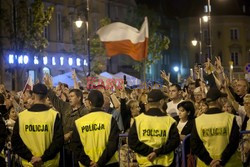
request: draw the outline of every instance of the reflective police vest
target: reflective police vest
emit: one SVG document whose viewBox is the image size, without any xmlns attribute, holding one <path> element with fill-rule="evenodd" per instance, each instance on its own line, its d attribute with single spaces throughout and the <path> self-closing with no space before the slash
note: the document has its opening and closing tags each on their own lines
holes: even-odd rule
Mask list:
<svg viewBox="0 0 250 167">
<path fill-rule="evenodd" d="M 92 112 L 80 118 L 75 121 L 76 127 L 80 137 L 81 142 L 84 147 L 84 151 L 89 157 L 92 161 L 97 162 L 101 156 L 106 147 L 110 135 L 111 125 L 112 115 L 101 111 L 96 111 L 98 112 Z M 118 154 L 116 153 L 107 164 L 109 164 L 114 163 L 118 161 Z M 84 166 L 80 163 L 79 161 L 79 166 Z"/>
<path fill-rule="evenodd" d="M 27 110 L 26 110 L 20 113 L 19 116 L 19 131 L 21 139 L 34 156 L 41 156 L 43 155 L 45 150 L 49 148 L 49 147 L 52 142 L 54 131 L 54 124 L 58 113 L 52 109 L 49 110 L 45 111 L 32 112 Z M 44 162 L 43 167 L 55 167 L 59 166 L 59 152 L 54 159 Z M 23 166 L 28 167 L 32 167 L 33 165 L 26 160 L 22 159 L 22 162 Z"/>
<path fill-rule="evenodd" d="M 204 146 L 212 159 L 221 159 L 222 154 L 229 142 L 229 138 L 231 133 L 234 117 L 234 115 L 224 112 L 223 113 L 213 114 L 203 114 L 197 118 L 195 120 L 197 132 Z M 232 167 L 241 166 L 240 157 L 237 156 L 237 150 L 236 153 L 232 155 L 232 156 L 228 162 L 226 163 L 225 167 Z M 207 166 L 204 162 L 199 159 L 197 161 L 197 166 L 200 167 L 207 167 Z"/>
<path fill-rule="evenodd" d="M 139 141 L 142 142 L 155 149 L 161 148 L 162 146 L 163 145 L 167 143 L 169 136 L 169 132 L 171 127 L 175 122 L 175 121 L 172 117 L 168 116 L 159 116 L 161 117 L 153 116 L 148 116 L 143 113 L 136 117 L 135 118 L 136 128 L 138 136 Z M 137 160 L 140 166 L 148 166 L 157 165 L 168 166 L 172 164 L 174 157 L 174 151 L 172 151 L 172 152 L 166 155 L 160 155 L 154 159 L 153 163 L 149 161 L 146 156 L 143 156 L 139 154 L 136 154 Z"/>
</svg>

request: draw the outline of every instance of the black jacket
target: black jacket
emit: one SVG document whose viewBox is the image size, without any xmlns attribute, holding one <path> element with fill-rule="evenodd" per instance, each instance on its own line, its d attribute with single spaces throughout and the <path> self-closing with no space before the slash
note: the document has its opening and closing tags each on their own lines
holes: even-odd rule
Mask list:
<svg viewBox="0 0 250 167">
<path fill-rule="evenodd" d="M 129 147 L 135 151 L 135 152 L 144 156 L 146 156 L 153 152 L 153 148 L 139 141 L 137 132 L 136 127 L 136 123 L 134 122 L 129 132 L 128 141 Z M 156 150 L 155 151 L 157 155 L 157 156 L 165 154 L 168 154 L 173 151 L 177 148 L 180 142 L 180 138 L 178 132 L 178 130 L 176 124 L 173 124 L 170 129 L 169 133 L 169 137 L 167 142 L 160 148 Z M 155 116 L 166 116 L 166 114 L 162 113 L 160 109 L 156 108 L 153 108 L 144 113 L 146 114 L 144 115 Z"/>
<path fill-rule="evenodd" d="M 234 117 L 231 133 L 229 138 L 229 142 L 222 154 L 221 161 L 220 165 L 224 166 L 235 152 L 237 150 L 239 143 L 240 134 L 239 132 L 239 128 L 237 124 L 236 120 Z M 199 136 L 197 132 L 196 125 L 195 123 L 194 123 L 191 135 L 191 140 L 190 138 L 191 144 L 190 142 L 192 152 L 199 157 L 199 159 L 206 163 L 208 165 L 211 163 L 212 159 L 209 154 Z M 222 111 L 218 108 L 211 108 L 204 114 L 212 114 L 221 113 Z"/>
<path fill-rule="evenodd" d="M 102 154 L 97 163 L 99 164 L 97 165 L 101 167 L 104 166 L 110 160 L 117 150 L 118 148 L 119 138 L 119 134 L 120 132 L 116 121 L 112 116 L 110 135 L 108 139 L 108 142 L 105 149 Z M 80 161 L 83 165 L 88 166 L 90 165 L 91 160 L 89 156 L 85 153 L 84 148 L 84 147 L 81 142 L 79 134 L 75 125 L 73 132 L 71 143 L 72 145 L 72 149 L 74 153 L 77 160 L 78 161 Z M 89 113 L 93 112 L 100 111 L 102 110 L 97 108 L 93 110 Z"/>
<path fill-rule="evenodd" d="M 194 122 L 194 119 L 190 120 L 188 120 L 188 121 L 183 128 L 181 132 L 181 135 L 187 135 L 191 133 Z M 177 126 L 180 120 L 178 116 L 174 117 L 174 118 L 177 122 Z"/>
<path fill-rule="evenodd" d="M 4 147 L 6 138 L 7 138 L 7 130 L 5 125 L 5 121 L 4 123 L 1 113 L 0 116 L 0 153 Z"/>
<path fill-rule="evenodd" d="M 57 116 L 54 125 L 54 132 L 52 142 L 49 147 L 45 151 L 41 158 L 43 162 L 53 159 L 60 150 L 63 145 L 64 139 L 63 130 L 61 120 L 57 114 Z M 32 154 L 31 152 L 24 143 L 21 138 L 19 132 L 19 120 L 17 120 L 14 127 L 12 138 L 11 140 L 12 144 L 13 151 L 21 157 L 29 161 L 31 160 L 33 155 Z M 29 110 L 29 111 L 36 112 L 50 110 L 48 109 L 50 108 L 43 104 L 34 104 Z"/>
</svg>

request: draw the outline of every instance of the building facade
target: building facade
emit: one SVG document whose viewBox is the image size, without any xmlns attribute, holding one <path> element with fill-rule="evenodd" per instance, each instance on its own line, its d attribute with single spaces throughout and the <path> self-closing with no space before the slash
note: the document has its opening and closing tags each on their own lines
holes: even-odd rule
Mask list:
<svg viewBox="0 0 250 167">
<path fill-rule="evenodd" d="M 20 14 L 19 11 L 13 9 L 18 9 L 20 0 L 13 3 L 1 0 L 0 2 L 2 11 L 7 11 L 8 15 L 5 16 L 9 24 L 6 23 L 4 19 L 0 21 L 1 36 L 0 40 L 1 48 L 1 78 L 1 83 L 5 84 L 8 90 L 14 89 L 18 90 L 22 89 L 28 77 L 31 76 L 35 83 L 39 78 L 40 82 L 46 72 L 53 76 L 65 73 L 75 69 L 80 72 L 88 69 L 89 64 L 87 54 L 87 42 L 83 46 L 82 53 L 76 52 L 75 40 L 80 36 L 84 36 L 87 41 L 87 37 L 84 35 L 86 31 L 86 26 L 78 30 L 74 23 L 79 17 L 86 21 L 86 16 L 87 0 L 43 0 L 45 7 L 53 6 L 54 10 L 50 24 L 44 28 L 44 36 L 48 41 L 48 45 L 43 55 L 38 56 L 27 51 L 20 51 L 16 52 L 12 44 L 12 39 L 17 40 L 7 30 L 9 26 L 14 26 L 17 21 L 18 17 L 13 17 L 13 13 Z M 121 21 L 126 17 L 126 13 L 130 7 L 135 7 L 136 5 L 133 0 L 126 1 L 118 0 L 93 0 L 89 1 L 89 10 L 88 21 L 90 37 L 94 35 L 96 31 L 100 26 L 99 20 L 108 17 L 113 21 L 117 20 Z M 15 71 L 12 69 L 17 69 L 21 71 L 18 82 L 14 79 Z M 31 0 L 27 2 L 27 10 L 31 10 L 31 4 L 35 1 Z M 29 13 L 27 19 L 32 19 L 33 16 Z M 14 86 L 18 84 L 18 88 Z M 17 33 L 20 30 L 16 29 Z"/>
<path fill-rule="evenodd" d="M 222 64 L 225 69 L 225 73 L 229 73 L 231 60 L 233 62 L 233 66 L 231 66 L 233 69 L 234 78 L 244 78 L 246 73 L 245 68 L 246 64 L 250 63 L 250 17 L 249 13 L 250 9 L 243 4 L 239 4 L 235 1 L 229 1 L 232 3 L 227 7 L 230 8 L 235 9 L 235 13 L 229 12 L 220 12 L 224 9 L 217 7 L 214 1 L 214 10 L 218 11 L 213 13 L 213 5 L 212 8 L 212 13 L 210 21 L 211 25 L 209 28 L 209 19 L 206 23 L 202 17 L 188 17 L 180 19 L 180 45 L 181 65 L 182 69 L 181 74 L 185 76 L 189 75 L 190 68 L 193 68 L 195 64 L 200 64 L 202 68 L 202 64 L 209 58 L 214 62 L 216 56 L 221 58 Z M 209 40 L 211 40 L 211 56 L 209 53 Z M 192 42 L 194 39 L 197 41 L 197 45 L 193 46 Z M 211 37 L 209 34 L 209 30 L 211 30 Z M 203 16 L 207 14 L 204 13 Z"/>
</svg>

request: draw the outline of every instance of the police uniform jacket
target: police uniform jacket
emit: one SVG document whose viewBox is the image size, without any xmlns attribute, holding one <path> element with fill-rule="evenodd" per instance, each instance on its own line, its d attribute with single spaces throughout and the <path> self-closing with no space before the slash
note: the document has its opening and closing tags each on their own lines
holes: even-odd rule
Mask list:
<svg viewBox="0 0 250 167">
<path fill-rule="evenodd" d="M 112 116 L 111 120 L 110 131 L 108 138 L 108 143 L 107 141 L 106 146 L 102 152 L 102 153 L 99 159 L 96 163 L 99 165 L 97 166 L 105 166 L 111 159 L 114 155 L 118 148 L 119 138 L 119 134 L 120 132 L 116 121 Z M 84 150 L 85 150 L 84 147 L 88 147 L 82 144 L 80 136 L 77 129 L 78 127 L 75 126 L 73 133 L 71 142 L 72 146 L 72 150 L 74 151 L 76 159 L 83 165 L 85 166 L 89 166 L 91 161 L 93 161 L 87 154 Z M 99 108 L 95 108 L 88 113 L 90 114 L 93 113 L 102 112 L 106 114 L 108 114 L 107 113 Z M 105 138 L 103 136 L 99 136 L 97 141 L 97 139 L 93 139 L 94 143 L 89 143 L 92 145 L 99 141 L 100 140 Z M 82 119 L 81 117 L 79 120 Z M 86 115 L 87 117 L 88 115 L 88 114 Z M 90 120 L 89 120 L 90 122 L 92 121 Z M 94 149 L 90 150 L 91 151 Z"/>
<path fill-rule="evenodd" d="M 58 115 L 57 113 L 57 115 L 54 124 L 53 136 L 52 141 L 49 147 L 46 149 L 41 157 L 43 162 L 45 162 L 54 158 L 60 150 L 63 144 L 64 137 L 63 136 L 63 131 L 61 121 Z M 24 143 L 19 133 L 19 120 L 17 120 L 15 124 L 11 141 L 12 143 L 13 151 L 21 157 L 29 162 L 31 161 L 33 155 L 32 154 L 30 150 Z M 43 104 L 34 104 L 28 111 L 34 112 L 38 112 L 45 111 L 49 110 L 49 107 Z"/>
<path fill-rule="evenodd" d="M 223 166 L 227 163 L 233 154 L 234 154 L 238 147 L 239 143 L 240 134 L 239 133 L 239 128 L 237 124 L 236 120 L 234 117 L 228 143 L 221 156 L 221 160 L 220 164 Z M 197 155 L 199 159 L 205 163 L 207 165 L 209 165 L 213 159 L 212 158 L 209 153 L 206 149 L 201 139 L 198 134 L 196 126 L 196 123 L 194 123 L 193 128 L 191 134 L 191 140 L 190 138 L 191 144 L 190 142 L 192 152 Z M 205 114 L 209 115 L 214 114 L 216 118 L 216 114 L 222 113 L 221 109 L 217 108 L 210 108 Z M 196 118 L 197 119 L 200 117 Z"/>
<path fill-rule="evenodd" d="M 132 149 L 137 153 L 143 156 L 146 156 L 153 152 L 153 148 L 144 143 L 139 140 L 137 130 L 136 123 L 136 119 L 130 130 L 128 138 L 128 143 L 131 149 Z M 176 123 L 173 123 L 170 128 L 168 136 L 167 142 L 164 144 L 159 148 L 154 151 L 157 155 L 157 156 L 164 155 L 168 154 L 174 151 L 178 146 L 180 142 L 180 139 Z M 155 116 L 160 117 L 166 116 L 160 109 L 156 108 L 152 108 L 143 114 L 146 114 L 144 115 L 155 117 Z M 174 163 L 173 161 L 171 165 Z"/>
</svg>

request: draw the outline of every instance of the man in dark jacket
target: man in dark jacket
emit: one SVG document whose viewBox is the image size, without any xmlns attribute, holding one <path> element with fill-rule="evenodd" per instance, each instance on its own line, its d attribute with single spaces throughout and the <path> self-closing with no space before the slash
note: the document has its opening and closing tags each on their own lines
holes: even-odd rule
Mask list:
<svg viewBox="0 0 250 167">
<path fill-rule="evenodd" d="M 66 166 L 72 166 L 72 157 L 71 140 L 73 131 L 74 123 L 75 120 L 88 113 L 88 111 L 83 104 L 83 95 L 81 90 L 79 89 L 74 89 L 70 90 L 69 95 L 69 102 L 66 102 L 59 98 L 53 90 L 53 86 L 51 78 L 47 75 L 46 75 L 44 79 L 45 85 L 49 88 L 48 91 L 48 97 L 51 102 L 53 106 L 60 114 L 62 121 L 63 128 L 64 134 L 64 151 L 60 151 L 65 153 L 63 158 L 61 153 L 61 159 L 60 164 L 65 163 Z"/>
<path fill-rule="evenodd" d="M 128 138 L 128 143 L 131 149 L 133 149 L 137 154 L 137 160 L 140 166 L 171 166 L 171 167 L 175 166 L 175 162 L 174 151 L 178 146 L 180 142 L 180 138 L 178 132 L 175 120 L 171 117 L 166 115 L 162 109 L 162 105 L 164 104 L 164 100 L 163 100 L 165 96 L 161 90 L 154 89 L 149 92 L 148 97 L 148 103 L 146 107 L 146 112 L 139 115 L 139 116 L 135 117 L 135 121 L 130 130 Z"/>
<path fill-rule="evenodd" d="M 81 166 L 89 166 L 93 167 L 102 166 L 114 167 L 118 166 L 118 156 L 117 152 L 116 152 L 118 148 L 119 130 L 117 123 L 111 114 L 106 113 L 102 108 L 104 102 L 103 95 L 100 91 L 96 90 L 91 90 L 88 96 L 87 101 L 88 105 L 90 108 L 90 112 L 82 117 L 75 121 L 75 128 L 73 134 L 72 140 L 73 150 L 75 152 L 75 156 Z"/>
<path fill-rule="evenodd" d="M 197 166 L 212 166 L 212 167 L 229 165 L 230 166 L 241 166 L 241 163 L 237 157 L 235 153 L 238 147 L 239 143 L 239 128 L 236 122 L 235 116 L 231 114 L 221 111 L 220 106 L 220 97 L 226 96 L 220 92 L 217 88 L 210 88 L 207 94 L 207 100 L 209 107 L 208 111 L 195 119 L 195 123 L 192 130 L 191 135 L 190 143 L 192 152 L 198 157 L 197 162 Z"/>
<path fill-rule="evenodd" d="M 45 105 L 46 101 L 47 93 L 47 89 L 45 85 L 39 83 L 39 84 L 34 85 L 33 90 L 34 100 L 34 104 L 31 108 L 20 113 L 18 119 L 15 124 L 14 128 L 11 142 L 12 142 L 13 151 L 21 157 L 23 166 L 35 165 L 33 166 L 44 164 L 45 166 L 50 165 L 55 166 L 59 166 L 59 152 L 63 144 L 63 131 L 60 118 L 59 117 L 59 113 Z"/>
</svg>

